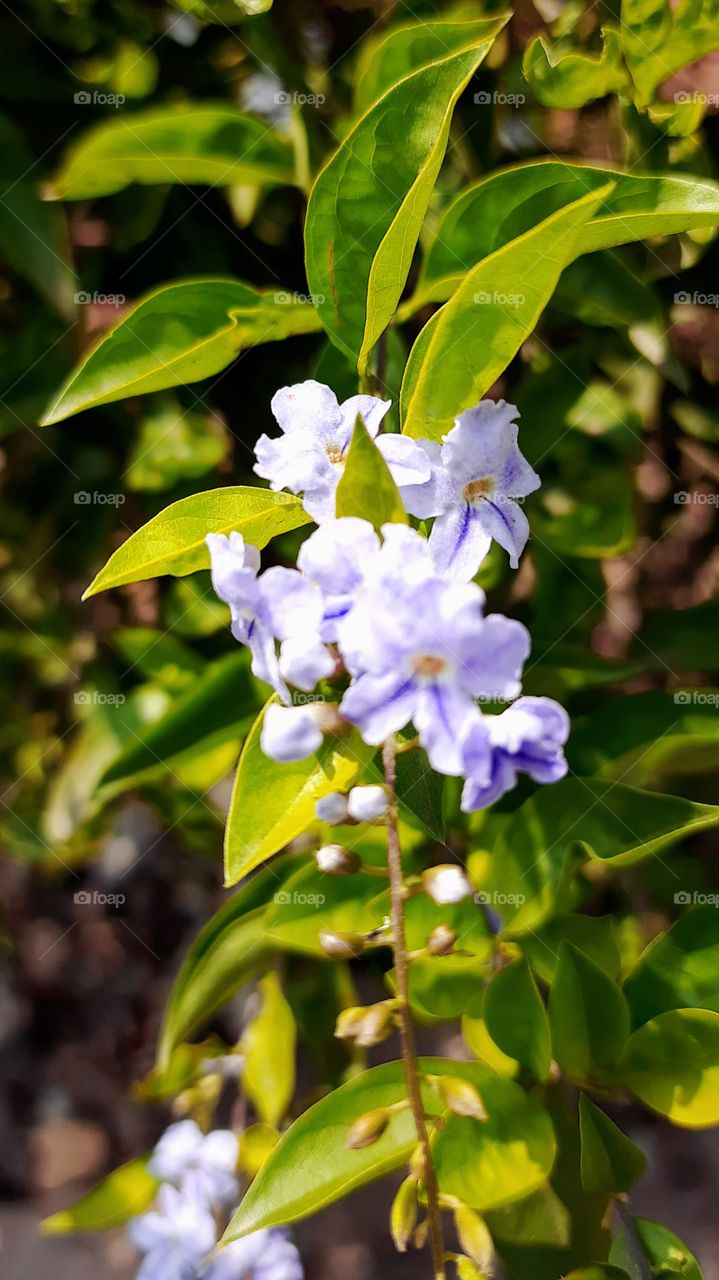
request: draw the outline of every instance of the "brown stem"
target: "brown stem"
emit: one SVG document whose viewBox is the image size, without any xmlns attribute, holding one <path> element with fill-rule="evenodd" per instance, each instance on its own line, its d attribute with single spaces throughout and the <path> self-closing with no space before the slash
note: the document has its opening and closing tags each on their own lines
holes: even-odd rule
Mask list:
<svg viewBox="0 0 719 1280">
<path fill-rule="evenodd" d="M 388 845 L 388 865 L 390 885 L 392 932 L 402 1056 L 404 1064 L 408 1097 L 414 1120 L 418 1142 L 422 1151 L 427 1202 L 430 1242 L 435 1280 L 445 1280 L 444 1251 L 437 1184 L 421 1094 L 414 1033 L 409 1004 L 409 961 L 406 943 L 404 912 L 404 882 L 398 829 L 396 787 L 396 745 L 392 736 L 383 744 L 383 759 L 385 782 L 390 795 L 390 804 L 387 817 Z"/>
</svg>

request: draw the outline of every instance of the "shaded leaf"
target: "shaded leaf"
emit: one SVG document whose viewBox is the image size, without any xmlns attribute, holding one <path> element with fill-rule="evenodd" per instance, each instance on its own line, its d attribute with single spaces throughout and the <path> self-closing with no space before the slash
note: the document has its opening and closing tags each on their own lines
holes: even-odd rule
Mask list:
<svg viewBox="0 0 719 1280">
<path fill-rule="evenodd" d="M 719 1124 L 719 1013 L 704 1010 L 680 1009 L 663 1013 L 646 1023 L 631 1035 L 616 1070 L 618 1078 L 646 1104 L 678 1125 L 690 1128 L 703 1128 Z"/>
<path fill-rule="evenodd" d="M 613 980 L 589 958 L 566 941 L 560 947 L 558 962 L 550 993 L 548 1009 L 554 1057 L 571 1077 L 581 1080 L 602 1077 L 620 1056 L 629 1035 L 629 1012 L 621 990 Z"/>
<path fill-rule="evenodd" d="M 608 1192 L 614 1194 L 627 1191 L 646 1169 L 647 1161 L 643 1152 L 615 1125 L 613 1121 L 584 1094 L 580 1094 L 579 1105 L 581 1144 L 581 1168 L 582 1184 L 587 1191 Z"/>
<path fill-rule="evenodd" d="M 661 1013 L 680 1008 L 704 1008 L 719 1013 L 719 912 L 716 904 L 697 907 L 680 918 L 667 932 L 661 934 L 646 948 L 624 986 L 625 995 L 629 1004 L 634 1026 L 638 1026 Z"/>
<path fill-rule="evenodd" d="M 547 1015 L 527 960 L 523 957 L 498 970 L 487 986 L 484 997 L 483 1014 L 487 1030 L 492 1039 L 504 1053 L 518 1062 L 540 1080 L 547 1079 L 551 1060 L 551 1040 Z"/>
</svg>

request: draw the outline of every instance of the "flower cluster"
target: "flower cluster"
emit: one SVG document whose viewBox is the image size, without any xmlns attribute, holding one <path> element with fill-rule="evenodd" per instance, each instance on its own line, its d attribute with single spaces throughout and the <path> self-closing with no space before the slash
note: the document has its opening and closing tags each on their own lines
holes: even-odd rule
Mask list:
<svg viewBox="0 0 719 1280">
<path fill-rule="evenodd" d="M 297 1250 L 283 1230 L 264 1229 L 218 1250 L 218 1224 L 239 1192 L 236 1177 L 238 1139 L 230 1130 L 216 1130 L 205 1135 L 193 1120 L 185 1120 L 171 1126 L 159 1140 L 148 1166 L 161 1183 L 154 1210 L 132 1220 L 128 1229 L 133 1243 L 144 1257 L 136 1280 L 303 1280 L 303 1269 Z"/>
<path fill-rule="evenodd" d="M 515 784 L 520 770 L 539 782 L 555 781 L 567 772 L 562 748 L 570 730 L 565 710 L 548 698 L 520 697 L 522 669 L 530 650 L 529 633 L 520 622 L 485 612 L 485 594 L 472 579 L 494 539 L 507 551 L 514 568 L 528 538 L 528 521 L 517 502 L 538 486 L 539 479 L 518 449 L 515 407 L 486 400 L 462 414 L 441 444 L 394 435 L 381 435 L 377 441 L 410 515 L 434 522 L 428 538 L 406 524 L 385 524 L 379 534 L 368 520 L 334 516 L 335 493 L 358 412 L 374 436 L 390 404 L 370 396 L 357 396 L 340 406 L 330 389 L 312 381 L 278 391 L 271 404 L 284 435 L 258 440 L 256 470 L 276 488 L 298 493 L 319 527 L 300 548 L 296 569 L 271 568 L 260 575 L 259 553 L 237 534 L 208 536 L 214 590 L 230 606 L 233 635 L 251 648 L 253 672 L 272 686 L 280 700 L 267 706 L 261 743 L 266 755 L 288 763 L 317 752 L 326 734 L 340 734 L 354 724 L 366 743 L 376 745 L 412 724 L 434 770 L 465 778 L 462 807 L 470 811 L 490 804 Z M 482 713 L 481 703 L 509 703 L 500 715 Z M 290 688 L 309 694 L 326 689 L 294 706 Z"/>
</svg>

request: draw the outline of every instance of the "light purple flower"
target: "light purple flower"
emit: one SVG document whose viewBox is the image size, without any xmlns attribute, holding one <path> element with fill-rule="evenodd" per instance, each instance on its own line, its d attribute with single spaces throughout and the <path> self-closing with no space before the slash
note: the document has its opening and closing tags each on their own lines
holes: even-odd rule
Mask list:
<svg viewBox="0 0 719 1280">
<path fill-rule="evenodd" d="M 381 785 L 365 785 L 352 788 L 349 793 L 347 803 L 349 817 L 358 822 L 374 822 L 385 817 L 389 807 L 389 797 L 386 788 Z"/>
<path fill-rule="evenodd" d="M 303 1280 L 304 1271 L 298 1250 L 282 1229 L 263 1229 L 240 1240 L 234 1241 L 218 1250 L 213 1257 L 207 1270 L 202 1273 L 201 1280 Z"/>
<path fill-rule="evenodd" d="M 181 1191 L 167 1183 L 161 1187 L 157 1199 L 157 1207 L 146 1214 L 131 1220 L 128 1227 L 130 1238 L 135 1246 L 144 1256 L 136 1280 L 195 1280 L 205 1257 L 215 1245 L 217 1233 L 214 1217 L 199 1193 L 193 1174 L 184 1181 Z"/>
<path fill-rule="evenodd" d="M 519 693 L 521 668 L 529 652 L 529 636 L 523 624 L 498 615 L 482 616 L 484 594 L 477 586 L 432 578 L 416 583 L 393 582 L 367 591 L 339 626 L 339 641 L 346 665 L 354 678 L 339 707 L 343 715 L 357 725 L 366 743 L 377 745 L 412 721 L 434 769 L 455 776 L 465 771 L 461 744 L 480 715 L 475 698 L 513 698 Z"/>
<path fill-rule="evenodd" d="M 511 567 L 516 568 L 529 534 L 529 526 L 523 511 L 514 499 L 524 498 L 541 484 L 540 479 L 520 452 L 518 445 L 517 408 L 502 401 L 484 400 L 460 415 L 441 446 L 431 442 L 421 442 L 433 467 L 431 483 L 404 490 L 403 497 L 408 511 L 421 518 L 436 517 L 429 539 L 429 544 L 438 569 L 457 580 L 470 580 L 477 571 L 494 539 L 509 553 Z"/>
<path fill-rule="evenodd" d="M 257 474 L 268 480 L 273 490 L 287 489 L 296 494 L 302 494 L 304 508 L 318 523 L 335 518 L 335 495 L 357 416 L 361 416 L 371 437 L 375 437 L 391 403 L 368 395 L 353 396 L 341 405 L 330 388 L 313 380 L 308 381 L 280 389 L 273 398 L 271 408 L 284 435 L 274 438 L 262 435 L 255 446 Z M 377 443 L 398 486 L 408 485 L 417 486 L 430 480 L 431 467 L 422 449 L 407 436 L 384 435 L 378 438 Z"/>
<path fill-rule="evenodd" d="M 265 755 L 281 763 L 290 763 L 299 761 L 316 752 L 322 744 L 323 734 L 318 719 L 315 705 L 283 707 L 272 702 L 265 710 L 261 734 L 261 748 Z"/>
<path fill-rule="evenodd" d="M 461 807 L 466 812 L 487 807 L 516 785 L 518 772 L 525 772 L 537 783 L 550 783 L 565 777 L 568 767 L 562 750 L 569 734 L 570 724 L 566 711 L 551 698 L 530 696 L 521 698 L 499 715 L 485 715 L 481 726 L 471 726 L 463 744 L 464 763 L 467 780 L 463 789 Z"/>
<path fill-rule="evenodd" d="M 209 1204 L 220 1205 L 231 1200 L 238 1192 L 236 1173 L 238 1142 L 236 1135 L 230 1130 L 213 1130 L 205 1135 L 194 1120 L 186 1119 L 170 1126 L 157 1143 L 149 1164 L 150 1171 L 163 1182 L 171 1182 L 180 1187 L 191 1174 L 195 1194 Z"/>
</svg>

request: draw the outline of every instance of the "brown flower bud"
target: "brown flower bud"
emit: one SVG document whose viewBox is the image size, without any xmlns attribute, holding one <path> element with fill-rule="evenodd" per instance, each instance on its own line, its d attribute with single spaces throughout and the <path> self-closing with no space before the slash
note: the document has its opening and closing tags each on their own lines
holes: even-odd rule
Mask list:
<svg viewBox="0 0 719 1280">
<path fill-rule="evenodd" d="M 396 1249 L 400 1252 L 405 1252 L 418 1220 L 419 1210 L 417 1191 L 417 1181 L 413 1178 L 408 1176 L 401 1184 L 394 1199 L 391 1209 L 390 1218 L 390 1227 L 392 1236 Z"/>
<path fill-rule="evenodd" d="M 315 852 L 315 861 L 318 869 L 326 874 L 340 876 L 355 874 L 361 865 L 361 860 L 357 854 L 348 850 L 340 845 L 335 843 L 324 845 Z"/>
<path fill-rule="evenodd" d="M 437 1080 L 437 1086 L 441 1097 L 451 1112 L 457 1116 L 468 1117 L 481 1121 L 487 1120 L 487 1113 L 481 1098 L 475 1087 L 467 1081 L 458 1077 L 440 1076 Z"/>
<path fill-rule="evenodd" d="M 367 1007 L 353 1007 L 342 1011 L 337 1020 L 335 1034 L 338 1038 L 354 1040 L 359 1046 L 370 1047 L 381 1042 L 390 1035 L 394 1022 L 394 1016 L 392 1008 L 386 1002 Z"/>
<path fill-rule="evenodd" d="M 432 931 L 427 940 L 427 949 L 430 955 L 441 956 L 450 954 L 453 950 L 457 939 L 457 932 L 447 925 L 441 923 Z"/>
<path fill-rule="evenodd" d="M 457 1233 L 461 1248 L 477 1266 L 482 1274 L 491 1272 L 494 1260 L 494 1248 L 490 1232 L 481 1216 L 468 1206 L 463 1204 L 455 1209 L 454 1217 Z"/>
<path fill-rule="evenodd" d="M 345 1142 L 345 1146 L 350 1149 L 361 1149 L 373 1144 L 384 1133 L 390 1118 L 390 1111 L 385 1108 L 378 1108 L 369 1111 L 358 1117 L 350 1127 Z"/>
<path fill-rule="evenodd" d="M 341 933 L 322 929 L 319 934 L 319 943 L 326 956 L 335 959 L 350 959 L 359 957 L 364 951 L 364 941 L 360 935 L 351 933 Z"/>
</svg>

